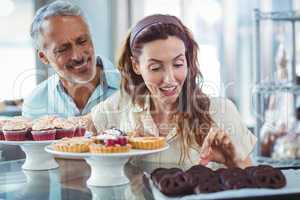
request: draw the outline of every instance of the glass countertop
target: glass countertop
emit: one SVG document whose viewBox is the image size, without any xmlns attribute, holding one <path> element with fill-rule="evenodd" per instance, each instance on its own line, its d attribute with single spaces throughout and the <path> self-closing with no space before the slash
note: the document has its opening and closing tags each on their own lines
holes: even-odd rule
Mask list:
<svg viewBox="0 0 300 200">
<path fill-rule="evenodd" d="M 134 200 L 153 199 L 152 194 L 143 183 L 143 171 L 149 172 L 158 167 L 176 167 L 171 165 L 163 166 L 156 164 L 148 164 L 142 163 L 136 164 L 126 163 L 124 170 L 131 183 L 125 185 L 110 187 L 97 187 L 87 186 L 86 182 L 90 175 L 90 168 L 84 160 L 66 159 L 57 158 L 60 167 L 52 170 L 36 171 L 24 170 L 21 168 L 25 160 L 3 161 L 0 164 L 0 200 L 52 200 L 69 200 L 79 199 L 82 200 L 91 199 L 96 200 L 100 199 L 109 200 Z"/>
<path fill-rule="evenodd" d="M 129 179 L 130 183 L 125 185 L 109 187 L 101 187 L 87 186 L 86 182 L 90 175 L 90 167 L 84 160 L 78 159 L 66 159 L 58 158 L 56 159 L 59 164 L 59 168 L 51 170 L 37 171 L 23 170 L 22 167 L 24 159 L 9 161 L 4 161 L 0 162 L 0 200 L 75 200 L 73 199 L 87 200 L 154 200 L 151 190 L 147 186 L 147 182 L 144 178 L 144 172 L 151 173 L 155 168 L 162 167 L 179 167 L 174 165 L 143 162 L 134 163 L 128 162 L 125 166 L 124 170 L 126 175 Z M 262 197 L 248 198 L 246 199 L 262 199 L 300 199 L 300 193 L 295 194 L 266 196 Z"/>
</svg>

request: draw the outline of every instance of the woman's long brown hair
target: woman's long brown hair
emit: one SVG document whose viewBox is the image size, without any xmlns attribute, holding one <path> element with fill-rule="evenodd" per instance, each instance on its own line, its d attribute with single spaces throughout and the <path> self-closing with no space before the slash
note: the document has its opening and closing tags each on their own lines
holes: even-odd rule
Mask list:
<svg viewBox="0 0 300 200">
<path fill-rule="evenodd" d="M 170 36 L 174 36 L 180 39 L 184 42 L 186 49 L 185 57 L 187 61 L 188 73 L 178 100 L 178 110 L 174 118 L 174 121 L 177 125 L 177 135 L 180 140 L 181 153 L 179 163 L 183 163 L 187 157 L 190 158 L 189 152 L 189 148 L 199 149 L 202 144 L 204 139 L 212 125 L 213 121 L 209 113 L 210 101 L 207 95 L 202 92 L 202 75 L 199 69 L 199 64 L 197 59 L 198 46 L 188 28 L 184 26 L 178 18 L 176 18 L 182 27 L 179 27 L 173 24 L 156 23 L 146 28 L 138 34 L 132 47 L 130 47 L 130 32 L 128 35 L 119 53 L 118 62 L 118 68 L 122 75 L 121 86 L 122 93 L 125 92 L 130 96 L 133 103 L 143 106 L 145 97 L 149 92 L 141 76 L 136 74 L 133 70 L 132 62 L 131 58 L 138 58 L 140 55 L 144 44 L 153 41 L 160 39 L 166 39 Z M 194 142 L 192 141 L 196 141 L 196 147 Z"/>
</svg>

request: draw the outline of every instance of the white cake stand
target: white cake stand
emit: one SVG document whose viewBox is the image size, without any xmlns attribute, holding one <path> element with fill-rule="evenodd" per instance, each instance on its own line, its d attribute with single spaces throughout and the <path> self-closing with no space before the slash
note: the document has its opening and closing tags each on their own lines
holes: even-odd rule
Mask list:
<svg viewBox="0 0 300 200">
<path fill-rule="evenodd" d="M 53 150 L 51 146 L 46 146 L 45 149 L 46 151 L 55 155 L 64 156 L 68 158 L 84 158 L 91 168 L 91 173 L 90 177 L 87 182 L 87 185 L 92 186 L 115 186 L 127 184 L 130 182 L 124 173 L 124 166 L 131 156 L 139 156 L 153 154 L 158 153 L 165 150 L 169 148 L 169 146 L 160 149 L 152 150 L 139 150 L 133 149 L 128 152 L 124 153 L 108 153 L 104 154 L 88 153 L 77 153 L 61 152 Z"/>
<path fill-rule="evenodd" d="M 45 146 L 50 144 L 54 141 L 53 140 L 41 141 L 8 141 L 2 140 L 1 139 L 0 144 L 11 145 L 19 145 L 26 155 L 25 163 L 23 164 L 22 169 L 29 170 L 45 170 L 54 169 L 59 167 L 58 163 L 55 161 L 53 156 L 44 150 Z"/>
</svg>

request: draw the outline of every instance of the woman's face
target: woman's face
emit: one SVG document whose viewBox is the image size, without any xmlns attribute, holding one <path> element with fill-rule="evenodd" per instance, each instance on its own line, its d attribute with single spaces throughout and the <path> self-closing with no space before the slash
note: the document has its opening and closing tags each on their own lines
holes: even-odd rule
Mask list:
<svg viewBox="0 0 300 200">
<path fill-rule="evenodd" d="M 134 66 L 135 72 L 141 75 L 145 83 L 151 94 L 151 98 L 157 103 L 163 106 L 173 106 L 178 98 L 187 75 L 187 63 L 185 55 L 186 50 L 183 41 L 178 38 L 174 36 L 170 36 L 166 39 L 157 40 L 144 44 L 141 55 L 138 59 L 138 63 L 135 63 Z"/>
</svg>

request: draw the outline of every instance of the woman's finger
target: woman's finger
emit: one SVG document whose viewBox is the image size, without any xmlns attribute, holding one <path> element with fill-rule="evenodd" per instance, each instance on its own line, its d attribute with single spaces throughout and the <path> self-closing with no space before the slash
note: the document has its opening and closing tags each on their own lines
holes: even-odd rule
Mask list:
<svg viewBox="0 0 300 200">
<path fill-rule="evenodd" d="M 207 158 L 205 159 L 203 159 L 202 163 L 205 162 L 209 162 L 211 161 L 220 163 L 225 164 L 226 162 L 226 160 L 220 148 L 218 147 L 216 147 L 212 149 L 211 150 Z"/>
<path fill-rule="evenodd" d="M 218 146 L 223 143 L 223 141 L 227 136 L 227 134 L 223 131 L 221 130 L 220 129 L 216 135 L 214 143 L 217 147 Z"/>
<path fill-rule="evenodd" d="M 208 155 L 208 151 L 210 147 L 211 147 L 213 142 L 216 135 L 216 132 L 214 130 L 210 130 L 206 137 L 205 138 L 201 148 L 201 155 L 206 156 L 207 153 Z"/>
<path fill-rule="evenodd" d="M 209 148 L 208 153 L 206 155 L 202 155 L 201 153 L 199 164 L 206 166 L 211 160 L 210 156 L 211 158 L 211 150 L 212 152 L 211 148 Z"/>
</svg>

